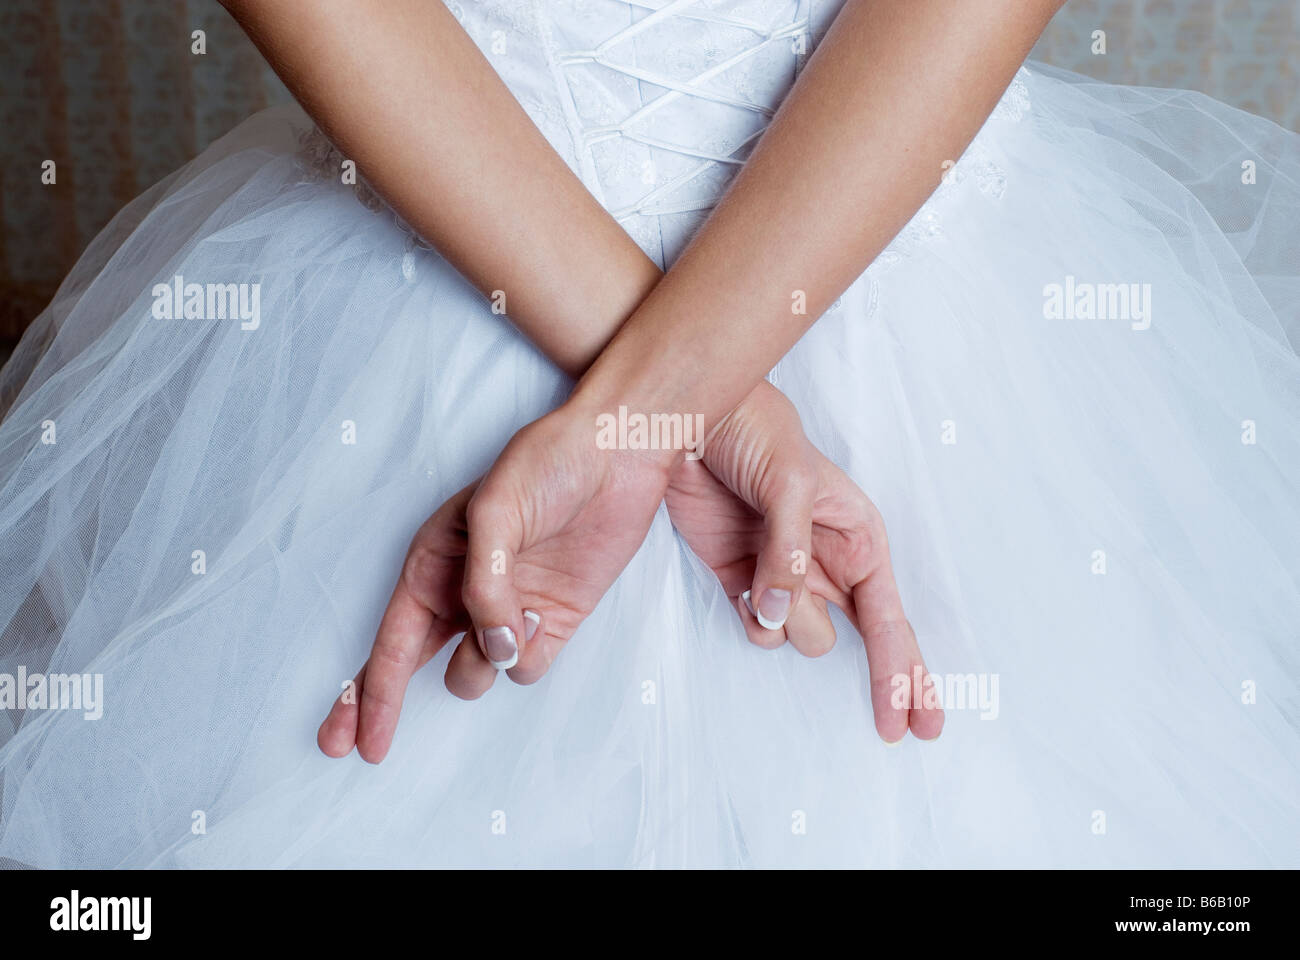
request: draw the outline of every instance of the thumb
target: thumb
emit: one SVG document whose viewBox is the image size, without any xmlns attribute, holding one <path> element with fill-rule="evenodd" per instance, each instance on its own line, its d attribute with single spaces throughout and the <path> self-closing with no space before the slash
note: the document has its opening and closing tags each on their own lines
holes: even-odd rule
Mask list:
<svg viewBox="0 0 1300 960">
<path fill-rule="evenodd" d="M 780 630 L 801 596 L 811 553 L 812 514 L 815 485 L 802 476 L 794 476 L 781 483 L 780 489 L 764 507 L 765 519 L 764 543 L 759 554 L 752 588 L 742 597 L 760 625 L 770 631 Z"/>
<path fill-rule="evenodd" d="M 499 670 L 508 670 L 518 662 L 526 638 L 522 605 L 515 586 L 514 575 L 515 558 L 521 547 L 521 521 L 517 507 L 481 486 L 466 508 L 468 539 L 462 599 L 473 628 L 478 646 L 486 659 Z"/>
</svg>

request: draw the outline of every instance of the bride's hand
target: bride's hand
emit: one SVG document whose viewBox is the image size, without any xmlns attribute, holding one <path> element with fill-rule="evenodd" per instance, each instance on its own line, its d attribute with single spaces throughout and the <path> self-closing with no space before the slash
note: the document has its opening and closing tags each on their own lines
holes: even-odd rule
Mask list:
<svg viewBox="0 0 1300 960">
<path fill-rule="evenodd" d="M 419 529 L 411 545 L 367 662 L 349 689 L 337 701 L 318 732 L 318 745 L 327 756 L 345 756 L 355 745 L 365 761 L 379 763 L 390 747 L 409 678 L 457 634 L 468 631 L 452 656 L 444 679 L 450 692 L 468 700 L 484 694 L 502 668 L 518 683 L 538 680 L 639 548 L 669 483 L 667 464 L 633 452 L 595 449 L 596 425 L 563 407 L 518 431 L 485 476 L 451 498 Z"/>
<path fill-rule="evenodd" d="M 835 640 L 825 602 L 841 605 L 866 637 L 878 732 L 891 743 L 908 729 L 926 740 L 939 735 L 942 711 L 891 708 L 892 679 L 922 664 L 913 633 L 902 614 L 878 512 L 855 485 L 806 441 L 794 409 L 775 388 L 762 384 L 708 436 L 701 461 L 682 461 L 670 474 L 662 461 L 619 450 L 594 453 L 595 425 L 560 409 L 518 432 L 486 476 L 449 499 L 416 533 L 368 661 L 319 729 L 318 744 L 329 756 L 344 756 L 355 746 L 364 759 L 377 763 L 388 752 L 409 678 L 457 634 L 469 631 L 451 658 L 445 680 L 450 692 L 473 699 L 489 689 L 499 668 L 523 684 L 539 678 L 637 550 L 665 492 L 674 522 L 694 551 L 712 567 L 733 598 L 754 584 L 761 599 L 769 588 L 790 591 L 788 617 L 760 600 L 758 610 L 785 620 L 782 629 L 767 631 L 741 608 L 748 635 L 766 647 L 788 637 L 805 653 L 825 652 Z"/>
<path fill-rule="evenodd" d="M 864 637 L 871 680 L 871 693 L 877 731 L 886 742 L 898 742 L 909 728 L 920 739 L 934 739 L 943 727 L 942 709 L 908 708 L 915 668 L 925 669 L 913 631 L 904 614 L 891 565 L 883 520 L 867 496 L 807 440 L 793 405 L 765 380 L 705 439 L 702 461 L 685 461 L 674 470 L 666 498 L 672 521 L 694 552 L 712 568 L 735 606 L 752 643 L 773 648 L 788 640 L 803 654 L 815 657 L 828 651 L 836 639 L 826 603 L 839 605 Z M 754 613 L 742 596 L 749 591 Z"/>
</svg>

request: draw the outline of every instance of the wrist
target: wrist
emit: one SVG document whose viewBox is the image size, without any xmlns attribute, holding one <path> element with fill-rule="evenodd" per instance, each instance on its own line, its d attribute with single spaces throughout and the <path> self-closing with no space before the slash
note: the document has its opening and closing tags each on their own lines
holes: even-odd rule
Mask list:
<svg viewBox="0 0 1300 960">
<path fill-rule="evenodd" d="M 667 481 L 681 466 L 697 459 L 711 425 L 703 411 L 688 409 L 689 403 L 674 403 L 675 390 L 662 378 L 656 380 L 634 375 L 623 377 L 594 370 L 581 380 L 561 409 L 576 429 L 587 431 L 592 439 L 593 451 L 602 454 L 624 454 L 661 472 Z"/>
</svg>

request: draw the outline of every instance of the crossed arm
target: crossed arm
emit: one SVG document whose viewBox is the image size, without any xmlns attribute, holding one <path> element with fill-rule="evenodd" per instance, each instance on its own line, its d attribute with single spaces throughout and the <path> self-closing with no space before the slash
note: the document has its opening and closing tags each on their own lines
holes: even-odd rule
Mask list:
<svg viewBox="0 0 1300 960">
<path fill-rule="evenodd" d="M 483 693 L 503 663 L 522 683 L 538 678 L 634 552 L 665 493 L 674 522 L 734 598 L 751 587 L 756 614 L 736 604 L 750 638 L 766 646 L 786 638 L 811 654 L 826 647 L 828 600 L 846 609 L 866 639 L 877 728 L 890 743 L 910 728 L 926 740 L 939 734 L 941 712 L 890 708 L 891 677 L 908 674 L 921 657 L 898 600 L 879 516 L 864 496 L 808 444 L 789 405 L 760 379 L 913 215 L 982 124 L 1059 0 L 849 0 L 722 203 L 665 277 L 555 154 L 445 6 L 428 0 L 225 0 L 230 9 L 315 120 L 399 213 L 482 291 L 506 290 L 512 321 L 579 384 L 567 404 L 518 433 L 488 474 L 445 504 L 418 533 L 360 682 L 360 704 L 338 703 L 321 729 L 321 748 L 337 756 L 357 745 L 365 759 L 379 760 L 389 747 L 408 677 L 455 634 L 468 629 L 477 641 L 459 644 L 448 671 L 448 687 L 463 697 Z M 595 416 L 622 404 L 638 410 L 699 410 L 712 427 L 702 464 L 615 450 L 592 461 Z M 510 576 L 494 575 L 489 557 L 500 548 L 508 553 Z M 788 562 L 796 550 L 814 558 L 806 580 Z M 789 311 L 795 289 L 807 294 L 807 317 Z"/>
</svg>

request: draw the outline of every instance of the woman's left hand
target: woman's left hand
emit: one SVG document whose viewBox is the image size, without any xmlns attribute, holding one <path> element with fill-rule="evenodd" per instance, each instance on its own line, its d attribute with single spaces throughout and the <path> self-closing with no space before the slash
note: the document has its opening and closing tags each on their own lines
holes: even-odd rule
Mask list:
<svg viewBox="0 0 1300 960">
<path fill-rule="evenodd" d="M 827 603 L 838 605 L 861 634 L 866 648 L 876 729 L 887 743 L 897 743 L 909 729 L 918 739 L 933 740 L 941 731 L 945 717 L 939 705 L 925 705 L 929 677 L 895 582 L 883 518 L 865 493 L 805 437 L 797 411 L 780 391 L 763 380 L 708 436 L 702 446 L 702 460 L 683 462 L 674 470 L 666 497 L 671 520 L 696 555 L 709 565 L 735 606 L 751 642 L 768 649 L 789 642 L 807 657 L 826 653 L 837 639 Z"/>
</svg>

